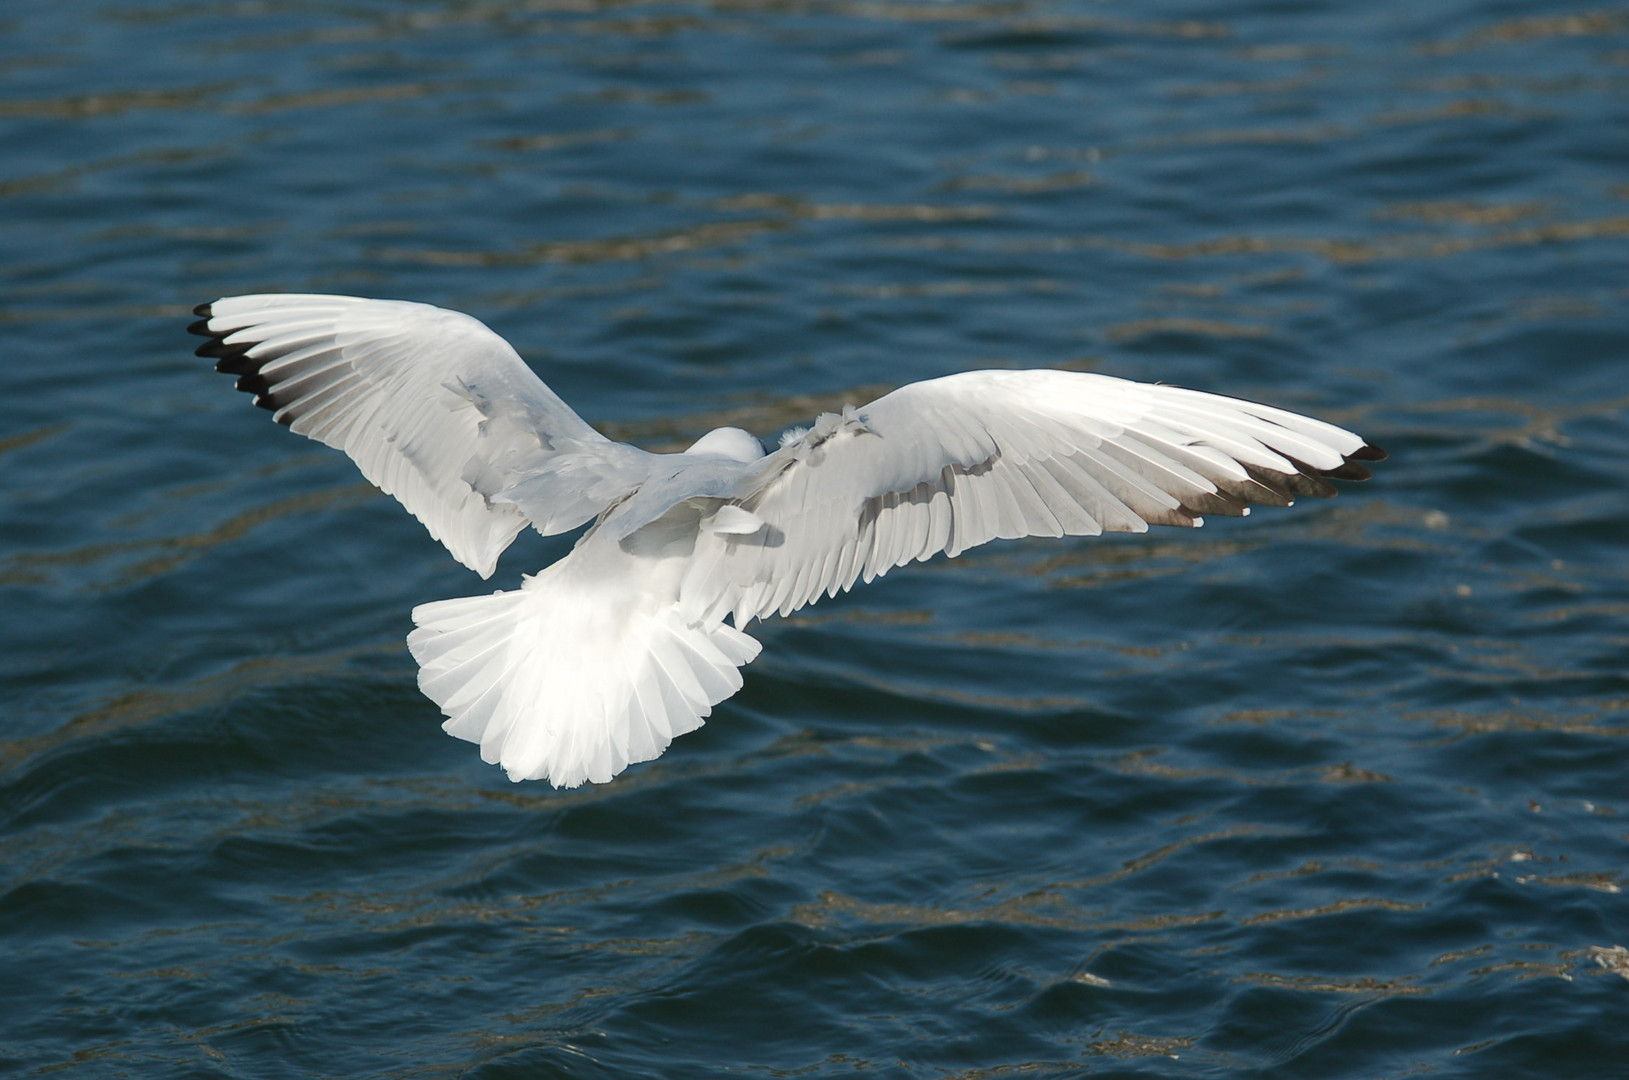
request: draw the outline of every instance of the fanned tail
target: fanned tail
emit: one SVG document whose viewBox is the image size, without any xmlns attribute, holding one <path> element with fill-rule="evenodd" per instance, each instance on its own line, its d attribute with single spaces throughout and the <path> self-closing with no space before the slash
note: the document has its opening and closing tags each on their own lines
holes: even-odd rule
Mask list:
<svg viewBox="0 0 1629 1080">
<path fill-rule="evenodd" d="M 484 761 L 501 764 L 512 780 L 547 779 L 558 788 L 607 782 L 632 763 L 657 758 L 675 737 L 699 727 L 714 705 L 735 693 L 744 684 L 738 668 L 756 657 L 761 645 L 747 634 L 716 620 L 687 622 L 675 602 L 655 604 L 624 585 L 587 584 L 552 573 L 553 566 L 512 591 L 424 604 L 412 612 L 417 627 L 407 642 L 420 667 L 419 686 L 447 714 L 444 731 L 480 745 Z"/>
</svg>

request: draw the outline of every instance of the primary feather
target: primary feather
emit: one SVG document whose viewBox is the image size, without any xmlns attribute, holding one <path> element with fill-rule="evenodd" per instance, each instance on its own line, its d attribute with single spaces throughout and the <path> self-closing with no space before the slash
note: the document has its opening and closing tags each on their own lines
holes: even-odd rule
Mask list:
<svg viewBox="0 0 1629 1080">
<path fill-rule="evenodd" d="M 652 759 L 743 685 L 738 669 L 760 651 L 743 629 L 751 619 L 787 613 L 907 563 L 1005 538 L 1145 531 L 1150 524 L 1197 526 L 1205 514 L 1244 515 L 1252 504 L 1289 506 L 1296 494 L 1334 495 L 1329 479 L 1363 479 L 1384 453 L 1345 429 L 1267 406 L 1184 389 L 1056 370 L 976 371 L 908 385 L 863 406 L 821 416 L 769 454 L 745 431 L 718 428 L 681 454 L 653 454 L 606 439 L 560 400 L 500 337 L 469 316 L 422 304 L 321 295 L 231 296 L 199 307 L 192 331 L 211 339 L 198 349 L 290 429 L 348 453 L 369 480 L 398 499 L 461 563 L 489 578 L 500 554 L 527 523 L 548 536 L 594 521 L 569 554 L 508 592 L 421 605 L 407 644 L 420 666 L 419 686 L 446 713 L 445 731 L 475 743 L 513 779 L 546 779 L 558 786 L 607 781 L 632 763 Z"/>
</svg>

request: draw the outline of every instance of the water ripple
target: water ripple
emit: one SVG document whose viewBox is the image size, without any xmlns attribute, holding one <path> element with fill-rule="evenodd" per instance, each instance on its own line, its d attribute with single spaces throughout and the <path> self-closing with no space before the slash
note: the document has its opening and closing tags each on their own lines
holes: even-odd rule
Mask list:
<svg viewBox="0 0 1629 1080">
<path fill-rule="evenodd" d="M 1078 0 L 976 2 L 556 0 L 218 4 L 21 5 L 0 33 L 0 411 L 0 636 L 0 1072 L 138 1076 L 702 1077 L 728 1069 L 777 1076 L 1619 1076 L 1625 1056 L 1629 595 L 1624 358 L 1624 15 L 1527 3 L 1105 8 Z M 755 631 L 767 649 L 704 727 L 611 784 L 562 792 L 508 781 L 442 732 L 402 644 L 414 603 L 514 585 L 570 543 L 524 536 L 483 586 L 335 456 L 288 438 L 193 357 L 183 328 L 200 300 L 268 288 L 424 299 L 478 314 L 610 436 L 673 451 L 718 424 L 774 433 L 909 381 L 976 367 L 1065 367 L 1232 393 L 1318 414 L 1361 431 L 1393 453 L 1368 486 L 1188 532 L 991 546 L 919 566 Z"/>
</svg>

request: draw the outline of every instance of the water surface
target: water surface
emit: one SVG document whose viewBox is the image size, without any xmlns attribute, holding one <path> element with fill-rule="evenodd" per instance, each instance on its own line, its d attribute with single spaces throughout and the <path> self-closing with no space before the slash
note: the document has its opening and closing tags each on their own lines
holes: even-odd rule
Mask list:
<svg viewBox="0 0 1629 1080">
<path fill-rule="evenodd" d="M 1629 489 L 1629 17 L 1619 7 L 1474 0 L 1416 3 L 776 2 L 11 2 L 0 24 L 0 1072 L 141 1077 L 1263 1076 L 1622 1077 L 1629 1057 Z M 251 290 L 331 291 L 422 300 L 472 312 L 506 336 L 562 396 L 614 437 L 669 449 L 722 422 L 773 432 L 901 383 L 977 367 L 1059 366 L 1251 396 L 1349 425 L 1393 452 L 1371 484 L 1190 533 L 993 544 L 755 628 L 767 648 L 706 727 L 608 785 L 567 792 L 510 782 L 440 730 L 402 643 L 414 603 L 514 585 L 570 543 L 523 536 L 484 587 L 336 453 L 287 435 L 191 354 L 190 306 Z"/>
</svg>

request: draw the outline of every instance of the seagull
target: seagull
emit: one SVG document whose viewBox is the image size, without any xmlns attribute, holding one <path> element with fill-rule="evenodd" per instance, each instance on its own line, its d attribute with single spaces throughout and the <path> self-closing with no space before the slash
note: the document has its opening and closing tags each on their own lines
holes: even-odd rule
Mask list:
<svg viewBox="0 0 1629 1080">
<path fill-rule="evenodd" d="M 506 341 L 472 316 L 419 303 L 310 293 L 231 296 L 198 306 L 191 332 L 210 338 L 196 350 L 292 431 L 347 453 L 368 480 L 400 501 L 461 564 L 489 579 L 503 550 L 528 524 L 547 537 L 591 523 L 569 553 L 511 590 L 418 605 L 407 644 L 419 667 L 418 685 L 445 713 L 444 731 L 479 745 L 483 761 L 501 765 L 512 780 L 543 779 L 561 788 L 609 781 L 631 764 L 653 759 L 744 685 L 739 670 L 762 648 L 744 629 L 754 619 L 787 614 L 907 564 L 1001 539 L 1146 531 L 1150 524 L 1199 527 L 1205 514 L 1244 516 L 1254 504 L 1290 506 L 1295 495 L 1334 496 L 1333 479 L 1361 481 L 1386 453 L 1346 429 L 1273 407 L 1186 389 L 1063 370 L 975 370 L 906 385 L 860 407 L 849 405 L 784 434 L 771 452 L 751 433 L 731 426 L 710 431 L 681 453 L 653 453 L 608 439 L 583 420 L 536 375 Z"/>
</svg>

